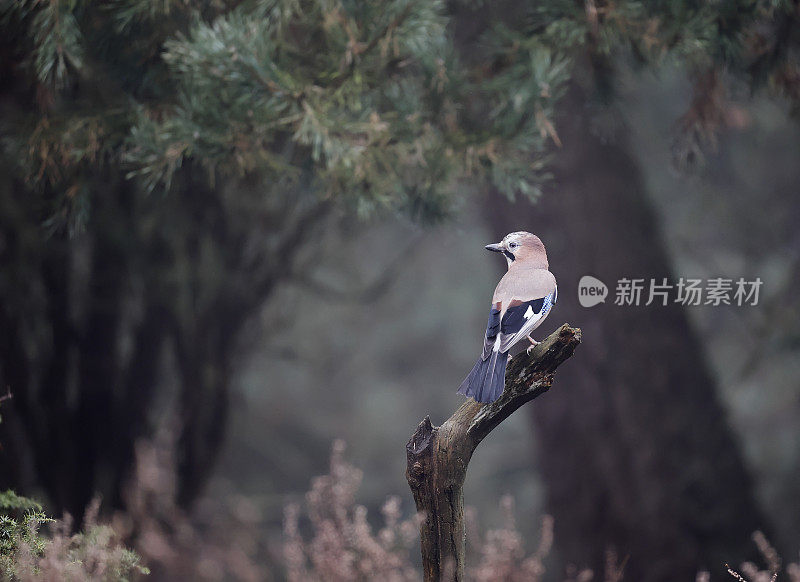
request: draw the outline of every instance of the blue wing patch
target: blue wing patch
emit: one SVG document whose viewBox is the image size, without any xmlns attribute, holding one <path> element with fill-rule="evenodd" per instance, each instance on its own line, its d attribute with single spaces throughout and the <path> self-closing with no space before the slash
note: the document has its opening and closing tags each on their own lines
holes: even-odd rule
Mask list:
<svg viewBox="0 0 800 582">
<path fill-rule="evenodd" d="M 547 314 L 552 306 L 556 304 L 557 298 L 557 289 L 550 294 L 544 298 L 544 304 L 542 310 L 542 314 L 543 316 Z"/>
<path fill-rule="evenodd" d="M 541 313 L 543 319 L 547 315 L 552 306 L 556 304 L 557 300 L 557 287 L 552 293 L 547 296 L 543 298 L 544 303 L 542 307 L 542 311 Z"/>
<path fill-rule="evenodd" d="M 502 319 L 501 326 L 501 333 L 505 335 L 510 335 L 518 332 L 522 328 L 526 321 L 534 315 L 539 314 L 543 309 L 548 298 L 541 298 L 526 302 L 519 305 L 508 308 Z"/>
</svg>

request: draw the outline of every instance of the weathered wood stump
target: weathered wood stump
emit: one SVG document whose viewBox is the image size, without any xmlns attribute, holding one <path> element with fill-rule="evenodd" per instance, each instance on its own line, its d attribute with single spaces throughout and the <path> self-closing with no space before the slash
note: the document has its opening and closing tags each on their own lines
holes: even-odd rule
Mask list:
<svg viewBox="0 0 800 582">
<path fill-rule="evenodd" d="M 501 397 L 491 404 L 483 405 L 471 399 L 464 402 L 442 426 L 433 426 L 428 416 L 421 422 L 407 444 L 407 479 L 413 493 L 417 508 L 424 518 L 420 526 L 421 546 L 425 581 L 464 580 L 466 541 L 463 511 L 463 486 L 469 461 L 477 445 L 497 426 L 521 406 L 546 392 L 552 384 L 554 370 L 572 355 L 581 338 L 581 330 L 564 324 L 533 349 L 530 354 L 523 352 L 510 361 L 506 374 L 505 389 Z"/>
</svg>

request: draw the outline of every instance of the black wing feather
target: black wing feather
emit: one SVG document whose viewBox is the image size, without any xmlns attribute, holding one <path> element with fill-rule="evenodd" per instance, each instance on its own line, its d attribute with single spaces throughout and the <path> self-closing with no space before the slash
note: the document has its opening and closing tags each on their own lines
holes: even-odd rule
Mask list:
<svg viewBox="0 0 800 582">
<path fill-rule="evenodd" d="M 492 306 L 490 310 L 482 355 L 482 359 L 485 360 L 490 356 L 497 336 L 501 328 L 500 311 L 496 309 Z"/>
<path fill-rule="evenodd" d="M 508 308 L 502 319 L 501 326 L 501 333 L 505 335 L 510 335 L 519 332 L 528 318 L 524 316 L 530 307 L 533 314 L 539 314 L 544 304 L 544 298 L 541 298 L 523 303 L 519 305 Z"/>
</svg>

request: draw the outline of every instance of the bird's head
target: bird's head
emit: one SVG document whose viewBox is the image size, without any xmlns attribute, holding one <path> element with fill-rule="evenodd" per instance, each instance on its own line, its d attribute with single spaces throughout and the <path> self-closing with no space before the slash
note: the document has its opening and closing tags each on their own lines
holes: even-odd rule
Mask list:
<svg viewBox="0 0 800 582">
<path fill-rule="evenodd" d="M 537 235 L 522 231 L 507 234 L 500 243 L 486 245 L 486 249 L 492 251 L 502 253 L 505 257 L 508 263 L 509 268 L 515 263 L 523 264 L 539 268 L 548 269 L 548 261 L 544 245 Z"/>
</svg>

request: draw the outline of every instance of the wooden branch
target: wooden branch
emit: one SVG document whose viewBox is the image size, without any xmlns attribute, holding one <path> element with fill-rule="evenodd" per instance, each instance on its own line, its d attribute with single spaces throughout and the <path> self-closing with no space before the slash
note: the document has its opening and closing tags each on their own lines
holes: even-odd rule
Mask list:
<svg viewBox="0 0 800 582">
<path fill-rule="evenodd" d="M 477 445 L 496 427 L 519 407 L 546 392 L 552 384 L 555 369 L 570 357 L 581 340 L 581 330 L 564 324 L 532 350 L 531 354 L 522 353 L 512 358 L 507 369 L 505 390 L 499 399 L 491 404 L 483 405 L 471 399 L 464 402 L 442 426 L 433 426 L 429 416 L 422 421 L 406 446 L 407 456 L 407 479 L 418 509 L 423 518 L 420 528 L 424 575 L 425 582 L 464 579 L 465 551 L 465 529 L 463 515 L 463 486 L 469 461 Z"/>
</svg>

